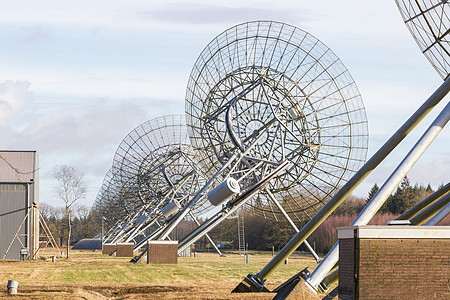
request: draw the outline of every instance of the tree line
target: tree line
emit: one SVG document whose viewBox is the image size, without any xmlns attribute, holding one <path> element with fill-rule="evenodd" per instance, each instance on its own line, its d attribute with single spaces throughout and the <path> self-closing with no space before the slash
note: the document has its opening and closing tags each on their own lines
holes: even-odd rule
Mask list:
<svg viewBox="0 0 450 300">
<path fill-rule="evenodd" d="M 358 197 L 351 195 L 323 222 L 307 240 L 312 247 L 319 253 L 327 253 L 337 241 L 337 227 L 349 226 L 365 206 L 379 190 L 378 184 L 374 184 L 370 190 L 366 198 Z M 244 212 L 244 226 L 246 242 L 250 250 L 276 250 L 281 248 L 296 234 L 293 228 L 289 225 L 287 221 L 283 220 L 277 222 L 273 220 L 266 220 L 249 212 Z M 378 212 L 369 223 L 369 225 L 385 225 L 389 220 L 393 220 L 405 211 L 435 192 L 429 184 L 425 186 L 420 184 L 411 185 L 408 177 L 405 177 L 395 191 L 388 198 Z M 226 220 L 210 232 L 211 238 L 215 241 L 231 241 L 234 249 L 238 249 L 237 232 L 237 224 L 236 220 Z M 450 225 L 450 215 L 439 224 L 442 225 Z M 298 250 L 308 250 L 302 244 Z M 300 228 L 305 224 L 296 224 Z M 438 189 L 442 188 L 444 184 L 441 184 Z"/>
<path fill-rule="evenodd" d="M 86 238 L 91 238 L 101 233 L 101 221 L 92 208 L 80 205 L 72 206 L 71 222 L 69 222 L 65 207 L 54 207 L 42 202 L 40 206 L 42 214 L 56 240 L 63 245 L 68 244 L 65 240 L 69 229 L 67 224 L 71 223 L 72 233 L 70 243 Z M 267 219 L 244 210 L 244 227 L 246 247 L 250 250 L 279 250 L 295 235 L 295 231 L 285 219 L 279 220 Z M 378 185 L 374 184 L 365 198 L 349 196 L 318 228 L 308 239 L 309 244 L 319 253 L 327 253 L 337 240 L 337 227 L 349 226 L 363 208 L 379 189 Z M 390 196 L 369 224 L 376 225 L 383 225 L 394 219 L 399 215 L 434 192 L 430 185 L 424 186 L 419 184 L 411 185 L 409 179 L 405 177 L 394 193 Z M 237 219 L 226 219 L 211 231 L 209 235 L 216 244 L 220 242 L 227 248 L 238 249 Z M 171 234 L 170 239 L 179 240 L 198 227 L 193 220 L 187 219 L 181 222 Z M 212 250 L 212 246 L 206 238 L 202 238 L 194 245 L 197 250 L 208 249 Z M 441 225 L 450 225 L 450 219 L 448 215 Z M 298 250 L 307 250 L 302 245 Z M 296 224 L 300 228 L 305 224 Z M 200 223 L 206 220 L 199 218 Z"/>
<path fill-rule="evenodd" d="M 70 244 L 71 244 L 85 238 L 91 238 L 101 233 L 101 224 L 98 223 L 90 207 L 83 205 L 77 205 L 72 207 L 71 220 L 71 231 Z M 67 246 L 67 239 L 69 230 L 68 223 L 68 216 L 66 213 L 65 207 L 55 207 L 45 203 L 40 203 L 39 207 L 43 218 L 48 226 L 50 231 L 58 245 L 59 246 Z"/>
</svg>

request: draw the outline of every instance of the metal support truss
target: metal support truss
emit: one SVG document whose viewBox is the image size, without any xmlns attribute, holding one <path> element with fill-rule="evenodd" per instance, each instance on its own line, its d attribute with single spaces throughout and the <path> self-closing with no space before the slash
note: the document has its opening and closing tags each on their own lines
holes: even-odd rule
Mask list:
<svg viewBox="0 0 450 300">
<path fill-rule="evenodd" d="M 214 248 L 215 250 L 219 255 L 220 256 L 224 255 L 223 254 L 218 248 L 214 242 L 207 233 L 205 236 Z M 189 214 L 190 216 L 194 221 L 197 225 L 198 226 L 200 227 L 201 225 L 192 213 L 190 212 Z"/>
<path fill-rule="evenodd" d="M 438 225 L 438 223 L 442 221 L 449 213 L 450 215 L 450 203 L 448 202 L 445 207 L 444 207 L 436 214 L 423 225 L 428 226 L 433 226 Z"/>
<path fill-rule="evenodd" d="M 364 107 L 356 86 L 345 67 L 326 45 L 304 31 L 284 23 L 265 21 L 256 21 L 237 25 L 221 33 L 202 51 L 190 75 L 186 96 L 186 114 L 191 142 L 199 155 L 199 164 L 207 175 L 213 176 L 235 151 L 251 150 L 240 159 L 241 165 L 236 167 L 231 176 L 240 181 L 242 190 L 255 184 L 268 170 L 285 161 L 292 162 L 289 167 L 269 184 L 274 196 L 291 219 L 301 222 L 309 220 L 329 199 L 334 191 L 347 180 L 364 163 L 367 149 L 367 124 Z M 284 215 L 265 192 L 247 202 L 244 208 L 267 218 L 276 219 Z M 268 129 L 266 136 L 251 147 L 252 143 Z"/>
<path fill-rule="evenodd" d="M 278 208 L 288 222 L 291 226 L 296 232 L 296 233 L 300 232 L 298 228 L 285 211 L 271 192 L 266 187 L 266 192 L 267 192 L 269 196 Z M 316 262 L 320 262 L 320 258 L 319 257 L 314 250 L 307 241 L 306 238 L 303 244 L 304 244 L 308 249 L 316 261 Z"/>
<path fill-rule="evenodd" d="M 290 162 L 286 161 L 275 169 L 274 169 L 272 173 L 268 175 L 254 186 L 246 191 L 240 195 L 235 199 L 230 201 L 222 210 L 206 221 L 198 228 L 191 233 L 186 236 L 179 244 L 178 249 L 178 253 L 182 252 L 185 249 L 204 235 L 206 234 L 221 222 L 242 206 L 248 200 L 255 196 L 271 180 L 278 175 L 288 167 L 289 163 Z"/>
<path fill-rule="evenodd" d="M 450 191 L 450 182 L 437 191 L 412 207 L 395 219 L 398 220 L 407 220 L 414 216 L 416 214 L 441 197 L 446 194 Z"/>
<path fill-rule="evenodd" d="M 254 283 L 262 287 L 266 279 L 285 259 L 289 257 L 292 253 L 344 200 L 384 159 L 419 123 L 447 94 L 450 89 L 450 81 L 448 78 L 425 102 L 397 131 L 364 165 L 325 205 L 281 250 L 261 271 L 252 276 Z"/>
<path fill-rule="evenodd" d="M 400 183 L 421 156 L 446 125 L 450 118 L 450 102 L 446 106 L 419 140 L 383 185 L 364 208 L 350 226 L 366 225 L 372 218 Z M 338 262 L 339 256 L 339 242 L 337 242 L 328 253 L 319 265 L 315 269 L 306 281 L 314 290 L 318 290 L 319 285 L 334 265 Z"/>
</svg>

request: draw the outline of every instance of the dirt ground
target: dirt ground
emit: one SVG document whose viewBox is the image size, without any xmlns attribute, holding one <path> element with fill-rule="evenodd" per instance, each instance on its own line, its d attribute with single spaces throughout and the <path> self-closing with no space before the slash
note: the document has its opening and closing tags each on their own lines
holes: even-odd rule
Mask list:
<svg viewBox="0 0 450 300">
<path fill-rule="evenodd" d="M 253 253 L 251 264 L 244 264 L 238 254 L 229 253 L 222 257 L 212 253 L 201 253 L 195 257 L 180 258 L 177 265 L 158 265 L 136 264 L 130 263 L 128 258 L 120 258 L 105 256 L 98 252 L 72 251 L 69 261 L 63 257 L 57 257 L 56 261 L 52 262 L 49 255 L 42 255 L 39 261 L 0 261 L 0 297 L 8 299 L 155 299 L 273 299 L 275 293 L 258 293 L 232 294 L 231 291 L 239 284 L 246 274 L 258 272 L 272 257 L 269 253 Z M 298 272 L 306 266 L 311 267 L 316 263 L 310 258 L 300 256 L 289 260 L 289 264 L 281 266 L 272 280 L 267 280 L 266 287 L 272 290 L 294 274 Z M 8 280 L 17 280 L 19 284 L 17 295 L 8 297 L 6 287 Z M 294 299 L 312 299 L 305 294 L 300 293 Z"/>
<path fill-rule="evenodd" d="M 276 294 L 231 294 L 230 290 L 234 288 L 233 283 L 227 283 L 221 282 L 219 286 L 215 285 L 211 287 L 211 283 L 206 282 L 203 284 L 190 285 L 170 284 L 162 285 L 140 284 L 129 284 L 118 286 L 112 286 L 108 284 L 103 285 L 57 284 L 51 286 L 45 285 L 27 285 L 23 287 L 19 287 L 19 293 L 14 296 L 7 297 L 6 290 L 0 293 L 0 296 L 11 299 L 23 298 L 24 299 L 272 299 Z"/>
</svg>

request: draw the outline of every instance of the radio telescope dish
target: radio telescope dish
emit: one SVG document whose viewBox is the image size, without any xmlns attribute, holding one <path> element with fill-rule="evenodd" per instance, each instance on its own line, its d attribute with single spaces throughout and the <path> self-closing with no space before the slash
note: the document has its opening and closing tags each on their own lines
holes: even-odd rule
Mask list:
<svg viewBox="0 0 450 300">
<path fill-rule="evenodd" d="M 124 221 L 133 210 L 128 203 L 123 191 L 125 190 L 121 182 L 118 181 L 116 177 L 113 176 L 112 169 L 109 169 L 103 180 L 102 185 L 97 195 L 93 205 L 94 214 L 100 223 L 102 216 L 106 222 L 107 227 L 113 226 L 114 223 Z"/>
<path fill-rule="evenodd" d="M 419 47 L 424 54 L 435 69 L 444 80 L 448 78 L 450 70 L 450 43 L 449 37 L 450 17 L 450 13 L 448 0 L 415 1 L 407 0 L 396 0 L 397 5 L 404 21 Z"/>
<path fill-rule="evenodd" d="M 181 115 L 173 115 L 155 118 L 140 125 L 127 135 L 119 146 L 113 161 L 113 172 L 129 189 L 134 198 L 135 203 L 140 202 L 140 206 L 147 205 L 150 209 L 156 206 L 162 208 L 171 201 L 182 207 L 192 193 L 196 192 L 205 182 L 196 164 L 196 158 L 190 142 L 185 123 L 185 117 Z M 210 206 L 203 201 L 198 203 L 192 212 L 197 215 L 205 212 Z"/>
<path fill-rule="evenodd" d="M 240 170 L 233 170 L 232 175 L 238 178 L 246 176 L 240 183 L 244 189 L 251 186 L 266 174 L 268 167 L 279 164 L 287 160 L 291 162 L 290 166 L 269 183 L 269 188 L 262 191 L 245 205 L 266 217 L 277 218 L 279 212 L 270 199 L 269 193 L 274 195 L 287 213 L 301 221 L 313 216 L 333 194 L 365 161 L 368 139 L 367 121 L 364 106 L 358 89 L 347 69 L 329 48 L 313 36 L 293 26 L 278 22 L 264 21 L 254 21 L 234 26 L 219 35 L 207 45 L 198 58 L 189 77 L 186 96 L 186 118 L 192 145 L 198 151 L 199 164 L 210 178 L 237 150 L 244 156 Z"/>
</svg>

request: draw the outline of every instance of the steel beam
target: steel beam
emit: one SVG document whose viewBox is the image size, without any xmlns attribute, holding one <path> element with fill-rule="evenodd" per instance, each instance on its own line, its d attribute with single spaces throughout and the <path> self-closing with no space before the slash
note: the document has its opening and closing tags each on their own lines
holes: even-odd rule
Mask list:
<svg viewBox="0 0 450 300">
<path fill-rule="evenodd" d="M 427 226 L 434 226 L 436 225 L 446 217 L 450 212 L 450 203 L 447 203 L 445 207 L 443 208 L 434 216 L 423 225 Z"/>
<path fill-rule="evenodd" d="M 296 233 L 300 232 L 298 228 L 286 212 L 281 205 L 270 191 L 270 190 L 266 188 L 266 191 L 269 196 L 274 203 L 280 211 L 291 226 L 296 232 Z M 319 257 L 314 250 L 307 241 L 306 238 L 303 244 L 308 248 L 308 249 L 316 261 L 316 262 L 320 262 L 320 258 Z"/>
<path fill-rule="evenodd" d="M 222 256 L 223 254 L 218 248 L 208 234 L 205 234 L 206 237 L 215 249 L 216 251 L 217 253 L 218 251 L 219 256 Z M 189 212 L 190 217 L 192 218 L 197 225 L 198 226 L 200 226 L 201 225 L 192 213 L 193 212 Z"/>
<path fill-rule="evenodd" d="M 137 232 L 130 241 L 133 240 L 140 234 L 144 235 L 144 237 L 139 243 L 143 240 L 143 241 L 147 241 L 147 238 L 152 236 L 160 227 L 156 228 L 153 232 L 148 235 L 145 235 L 143 232 L 147 229 L 154 225 L 157 221 L 157 218 L 154 218 L 153 220 L 148 223 Z M 137 243 L 134 248 L 134 250 L 138 250 Z"/>
<path fill-rule="evenodd" d="M 115 243 L 120 241 L 120 240 L 127 231 L 128 230 L 130 230 L 129 227 L 134 220 L 136 220 L 140 213 L 141 214 L 143 210 L 142 206 L 138 211 L 136 211 L 132 217 L 126 222 L 126 226 L 122 228 L 121 229 L 112 240 L 112 243 Z"/>
<path fill-rule="evenodd" d="M 190 245 L 196 241 L 211 230 L 244 204 L 249 199 L 257 194 L 271 180 L 277 176 L 289 166 L 290 161 L 285 161 L 279 166 L 270 174 L 261 180 L 251 188 L 250 188 L 235 199 L 229 201 L 227 205 L 220 211 L 205 222 L 198 228 L 188 235 L 179 243 L 178 250 L 179 253 L 185 249 Z"/>
<path fill-rule="evenodd" d="M 366 225 L 381 207 L 407 174 L 433 141 L 446 125 L 450 118 L 450 102 L 447 105 L 430 126 L 383 185 L 359 214 L 356 219 L 352 222 L 351 226 Z M 314 290 L 317 290 L 320 284 L 327 274 L 339 260 L 339 242 L 337 242 L 311 274 L 306 281 Z"/>
<path fill-rule="evenodd" d="M 450 89 L 450 79 L 447 79 L 425 102 L 394 134 L 352 177 L 325 205 L 281 250 L 261 271 L 252 276 L 255 282 L 263 286 L 266 278 L 294 252 L 304 241 L 352 192 L 384 159 L 420 122 L 447 94 Z"/>
<path fill-rule="evenodd" d="M 443 187 L 434 193 L 415 205 L 413 207 L 406 211 L 398 217 L 397 216 L 396 220 L 407 220 L 411 218 L 416 214 L 429 205 L 450 191 L 450 182 Z"/>
<path fill-rule="evenodd" d="M 410 219 L 411 225 L 421 225 L 428 221 L 431 218 L 440 210 L 448 204 L 450 200 L 450 193 L 448 193 L 437 201 L 430 205 L 426 208 Z"/>
<path fill-rule="evenodd" d="M 145 237 L 145 238 L 138 242 L 139 243 L 135 245 L 134 248 L 135 251 L 141 249 L 144 245 L 146 241 L 155 239 L 155 238 L 164 228 L 164 226 L 160 226 L 162 227 L 159 227 L 153 232 Z"/>
</svg>

